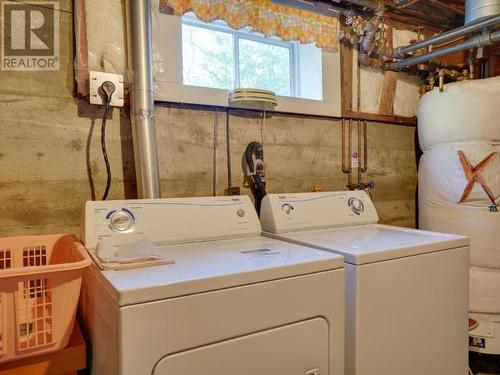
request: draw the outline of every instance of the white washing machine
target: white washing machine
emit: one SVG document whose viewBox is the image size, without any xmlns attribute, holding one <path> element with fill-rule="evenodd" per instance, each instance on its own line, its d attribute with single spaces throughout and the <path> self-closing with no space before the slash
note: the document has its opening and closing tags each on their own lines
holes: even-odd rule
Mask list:
<svg viewBox="0 0 500 375">
<path fill-rule="evenodd" d="M 264 232 L 268 236 L 333 252 L 345 256 L 346 278 L 346 375 L 461 375 L 467 373 L 468 321 L 469 239 L 465 237 L 377 224 L 378 216 L 372 201 L 364 191 L 282 194 L 267 195 L 262 202 L 261 213 L 261 222 Z"/>
<path fill-rule="evenodd" d="M 345 276 L 342 256 L 261 236 L 261 227 L 252 203 L 247 196 L 87 202 L 83 229 L 84 243 L 88 249 L 94 249 L 99 239 L 134 234 L 149 236 L 157 249 L 176 263 L 135 269 L 102 271 L 95 264 L 90 267 L 84 278 L 80 311 L 92 345 L 91 374 L 156 375 L 344 375 L 344 284 Z"/>
</svg>

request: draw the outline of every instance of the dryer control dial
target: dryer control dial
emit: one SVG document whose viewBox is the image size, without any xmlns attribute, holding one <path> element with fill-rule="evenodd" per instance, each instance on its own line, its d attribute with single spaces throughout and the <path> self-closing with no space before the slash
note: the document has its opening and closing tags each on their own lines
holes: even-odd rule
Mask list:
<svg viewBox="0 0 500 375">
<path fill-rule="evenodd" d="M 109 223 L 112 229 L 122 232 L 127 230 L 131 228 L 134 221 L 132 215 L 128 212 L 123 210 L 119 210 L 117 211 L 116 211 L 111 215 L 109 219 Z"/>
<path fill-rule="evenodd" d="M 352 197 L 348 199 L 348 205 L 351 209 L 354 214 L 359 215 L 364 212 L 364 206 L 363 202 L 359 199 L 354 197 Z"/>
</svg>

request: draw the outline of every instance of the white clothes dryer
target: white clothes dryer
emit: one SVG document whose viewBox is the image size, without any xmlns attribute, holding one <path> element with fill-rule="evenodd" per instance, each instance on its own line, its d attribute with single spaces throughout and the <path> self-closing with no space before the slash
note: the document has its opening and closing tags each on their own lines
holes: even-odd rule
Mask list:
<svg viewBox="0 0 500 375">
<path fill-rule="evenodd" d="M 342 256 L 261 236 L 261 227 L 252 203 L 247 196 L 87 202 L 82 236 L 86 247 L 92 251 L 102 239 L 123 236 L 145 235 L 151 239 L 157 251 L 165 254 L 176 263 L 126 270 L 102 270 L 94 263 L 84 277 L 80 310 L 92 348 L 91 374 L 156 375 L 276 375 L 344 375 L 344 265 Z"/>
</svg>

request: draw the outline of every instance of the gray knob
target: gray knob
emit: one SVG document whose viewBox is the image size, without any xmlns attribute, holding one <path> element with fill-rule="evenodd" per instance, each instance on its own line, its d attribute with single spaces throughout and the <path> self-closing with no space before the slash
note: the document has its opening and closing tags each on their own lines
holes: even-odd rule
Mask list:
<svg viewBox="0 0 500 375">
<path fill-rule="evenodd" d="M 348 204 L 351 209 L 355 214 L 360 215 L 363 211 L 364 213 L 364 206 L 363 202 L 359 199 L 354 197 L 350 197 L 348 201 Z"/>
<path fill-rule="evenodd" d="M 117 212 L 113 213 L 109 220 L 109 222 L 111 226 L 114 230 L 121 231 L 125 231 L 131 228 L 131 227 L 133 223 L 133 219 L 130 214 L 124 211 L 115 211 Z"/>
<path fill-rule="evenodd" d="M 294 211 L 294 207 L 290 204 L 288 203 L 284 203 L 286 204 L 283 204 L 281 208 L 284 213 L 288 215 L 292 212 L 293 209 Z"/>
</svg>

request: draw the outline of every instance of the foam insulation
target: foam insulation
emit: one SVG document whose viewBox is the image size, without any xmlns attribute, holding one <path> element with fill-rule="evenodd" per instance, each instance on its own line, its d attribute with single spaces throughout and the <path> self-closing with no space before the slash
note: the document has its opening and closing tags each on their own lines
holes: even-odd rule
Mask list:
<svg viewBox="0 0 500 375">
<path fill-rule="evenodd" d="M 367 113 L 379 113 L 379 108 L 381 99 L 384 94 L 382 91 L 384 79 L 384 73 L 379 69 L 368 67 L 360 67 L 360 95 L 359 106 L 353 105 L 359 111 Z M 420 84 L 418 77 L 413 76 L 403 73 L 399 73 L 396 89 L 394 104 L 394 114 L 399 116 L 412 117 L 416 115 L 417 108 L 420 96 L 419 92 Z M 409 41 L 416 38 L 416 33 L 405 30 L 399 30 L 393 29 L 393 46 L 396 47 L 409 44 Z M 356 90 L 358 83 L 358 76 L 355 68 L 353 73 L 353 104 L 358 102 Z M 354 66 L 358 66 L 358 55 L 354 52 L 353 57 Z"/>
<path fill-rule="evenodd" d="M 400 72 L 396 86 L 396 92 L 394 102 L 394 114 L 399 116 L 410 117 L 415 116 L 420 98 L 420 91 L 421 82 L 418 77 Z"/>
<path fill-rule="evenodd" d="M 122 74 L 126 75 L 127 65 L 126 42 L 126 30 L 125 3 L 121 0 L 86 0 L 85 5 L 88 54 L 88 70 L 103 71 Z"/>
</svg>

